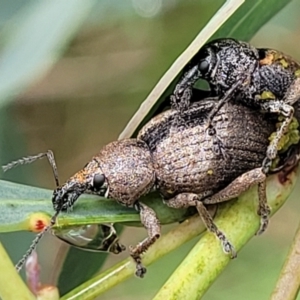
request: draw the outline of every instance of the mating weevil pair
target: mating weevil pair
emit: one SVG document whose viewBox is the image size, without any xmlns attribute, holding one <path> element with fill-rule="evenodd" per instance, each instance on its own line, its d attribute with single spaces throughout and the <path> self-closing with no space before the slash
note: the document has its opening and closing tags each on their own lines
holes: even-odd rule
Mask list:
<svg viewBox="0 0 300 300">
<path fill-rule="evenodd" d="M 204 46 L 192 59 L 183 71 L 183 75 L 179 80 L 173 93 L 170 98 L 173 107 L 181 111 L 187 109 L 189 105 L 193 86 L 196 81 L 201 78 L 207 80 L 214 94 L 221 98 L 217 106 L 212 110 L 208 118 L 207 124 L 211 135 L 216 135 L 212 125 L 212 119 L 214 115 L 220 108 L 223 104 L 233 98 L 263 113 L 273 113 L 280 114 L 284 119 L 270 143 L 266 152 L 266 157 L 262 165 L 263 172 L 267 174 L 270 168 L 272 162 L 276 157 L 278 150 L 278 146 L 282 137 L 287 131 L 294 114 L 293 104 L 299 100 L 300 96 L 300 65 L 293 59 L 287 55 L 272 49 L 258 49 L 247 43 L 228 38 L 225 38 L 213 41 Z M 219 140 L 219 147 L 222 147 L 222 142 Z"/>
<path fill-rule="evenodd" d="M 160 235 L 160 224 L 153 209 L 138 201 L 140 197 L 155 188 L 159 190 L 166 204 L 175 208 L 195 206 L 208 229 L 214 233 L 221 240 L 224 251 L 234 256 L 236 255 L 233 247 L 224 234 L 215 225 L 205 206 L 229 200 L 237 196 L 254 184 L 259 184 L 259 206 L 258 213 L 261 217 L 261 233 L 268 224 L 269 208 L 267 204 L 265 192 L 265 179 L 269 166 L 262 173 L 261 169 L 268 146 L 268 138 L 275 129 L 276 120 L 264 114 L 257 114 L 253 109 L 231 103 L 243 97 L 248 98 L 255 103 L 257 99 L 247 92 L 238 94 L 234 90 L 240 90 L 248 84 L 255 69 L 250 63 L 256 59 L 250 55 L 254 51 L 250 45 L 242 56 L 243 67 L 248 66 L 250 71 L 249 76 L 243 77 L 240 69 L 227 71 L 218 68 L 233 61 L 238 52 L 230 54 L 230 47 L 226 47 L 222 44 L 226 50 L 221 56 L 208 51 L 208 55 L 199 64 L 199 70 L 210 72 L 211 63 L 214 67 L 211 74 L 212 84 L 216 86 L 215 92 L 222 96 L 223 90 L 226 97 L 203 101 L 193 104 L 187 111 L 186 106 L 190 99 L 192 83 L 199 77 L 197 64 L 179 82 L 172 97 L 173 105 L 179 104 L 179 111 L 170 110 L 154 118 L 143 127 L 136 139 L 127 139 L 110 143 L 106 146 L 80 171 L 73 176 L 63 185 L 59 187 L 57 172 L 51 152 L 46 153 L 53 169 L 58 189 L 54 191 L 52 201 L 56 212 L 52 220 L 52 225 L 60 211 L 69 209 L 82 193 L 91 193 L 115 199 L 121 204 L 133 207 L 140 212 L 141 220 L 148 232 L 148 238 L 135 247 L 130 249 L 131 255 L 137 263 L 137 275 L 142 277 L 146 270 L 141 263 L 141 255 Z M 214 138 L 206 135 L 207 119 L 212 124 L 226 154 L 220 156 Z M 25 163 L 46 155 L 45 154 L 28 159 L 21 160 L 20 163 Z M 213 79 L 216 74 L 221 77 L 214 83 Z M 223 107 L 219 106 L 227 100 L 232 100 Z M 8 164 L 7 168 L 15 166 L 19 162 Z M 175 123 L 179 117 L 185 123 Z M 223 77 L 224 86 L 218 84 Z M 19 265 L 23 264 L 24 258 Z"/>
<path fill-rule="evenodd" d="M 126 139 L 113 142 L 104 147 L 86 166 L 54 191 L 52 200 L 56 213 L 52 220 L 52 224 L 60 211 L 69 209 L 82 193 L 91 193 L 115 199 L 120 204 L 133 207 L 140 212 L 141 220 L 148 232 L 148 237 L 136 246 L 130 249 L 131 255 L 137 263 L 137 275 L 142 277 L 146 271 L 141 262 L 141 254 L 147 250 L 160 235 L 160 225 L 155 212 L 138 199 L 154 188 L 158 189 L 167 205 L 177 208 L 192 206 L 196 207 L 207 228 L 215 234 L 221 240 L 224 251 L 234 257 L 236 254 L 234 248 L 223 233 L 215 225 L 205 206 L 228 200 L 234 198 L 254 184 L 259 183 L 264 187 L 265 175 L 260 172 L 260 166 L 263 160 L 268 143 L 268 138 L 275 129 L 275 122 L 262 114 L 257 114 L 252 110 L 237 104 L 227 103 L 216 115 L 213 120 L 216 131 L 224 143 L 224 148 L 228 154 L 225 159 L 214 151 L 214 140 L 205 133 L 207 117 L 216 104 L 216 99 L 208 99 L 193 104 L 188 112 L 180 115 L 185 121 L 185 125 L 174 128 L 174 121 L 180 112 L 173 110 L 169 110 L 155 117 L 141 129 L 136 139 Z M 49 153 L 25 159 L 9 164 L 6 169 L 21 163 L 29 162 L 47 155 L 57 179 L 57 173 L 52 154 Z M 261 214 L 261 208 L 266 209 L 266 197 L 261 197 L 259 210 Z M 267 220 L 262 216 L 262 231 L 267 224 Z M 18 268 L 22 266 L 26 257 L 18 263 Z"/>
</svg>

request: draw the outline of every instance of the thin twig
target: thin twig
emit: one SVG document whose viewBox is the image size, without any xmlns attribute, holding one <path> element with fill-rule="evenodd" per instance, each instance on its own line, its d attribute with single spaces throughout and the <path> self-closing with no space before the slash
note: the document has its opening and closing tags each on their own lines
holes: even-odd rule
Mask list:
<svg viewBox="0 0 300 300">
<path fill-rule="evenodd" d="M 271 296 L 270 300 L 289 300 L 296 299 L 300 285 L 300 271 L 299 273 L 300 267 L 300 222 L 298 228 L 285 263 L 283 267 L 278 280 L 275 288 Z"/>
</svg>

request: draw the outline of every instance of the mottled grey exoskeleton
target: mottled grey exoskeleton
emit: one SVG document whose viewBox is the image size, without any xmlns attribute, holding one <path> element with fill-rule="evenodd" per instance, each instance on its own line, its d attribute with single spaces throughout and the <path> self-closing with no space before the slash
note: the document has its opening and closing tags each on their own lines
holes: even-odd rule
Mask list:
<svg viewBox="0 0 300 300">
<path fill-rule="evenodd" d="M 300 99 L 300 64 L 287 55 L 272 49 L 257 49 L 248 43 L 228 38 L 223 38 L 208 43 L 197 53 L 183 70 L 183 75 L 179 80 L 171 97 L 172 106 L 180 111 L 186 110 L 189 105 L 192 91 L 192 87 L 196 81 L 200 78 L 207 80 L 214 95 L 218 95 L 220 101 L 211 112 L 208 118 L 208 126 L 210 135 L 215 135 L 215 131 L 212 125 L 212 120 L 213 116 L 227 100 L 234 99 L 240 101 L 250 107 L 264 113 L 275 113 L 283 116 L 284 120 L 271 141 L 266 152 L 266 158 L 263 163 L 263 172 L 268 173 L 272 162 L 275 158 L 278 152 L 278 146 L 281 138 L 287 131 L 294 114 L 293 104 Z M 222 147 L 222 143 L 219 140 L 219 146 Z"/>
</svg>

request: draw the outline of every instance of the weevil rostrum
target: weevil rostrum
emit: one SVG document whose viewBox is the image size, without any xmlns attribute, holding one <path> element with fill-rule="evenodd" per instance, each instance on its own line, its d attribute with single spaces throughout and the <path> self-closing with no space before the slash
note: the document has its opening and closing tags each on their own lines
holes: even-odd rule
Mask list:
<svg viewBox="0 0 300 300">
<path fill-rule="evenodd" d="M 294 115 L 294 111 L 293 104 L 299 100 L 300 96 L 300 67 L 299 63 L 289 56 L 277 50 L 264 48 L 256 48 L 248 43 L 229 38 L 222 38 L 210 42 L 200 49 L 183 70 L 183 75 L 179 80 L 173 93 L 170 98 L 172 106 L 180 111 L 187 109 L 189 105 L 193 86 L 197 80 L 201 78 L 207 80 L 211 88 L 213 95 L 218 95 L 220 101 L 211 112 L 208 118 L 208 131 L 211 135 L 215 135 L 215 131 L 212 125 L 212 120 L 213 116 L 220 108 L 223 104 L 231 99 L 235 99 L 258 111 L 265 113 L 272 113 L 279 114 L 282 118 L 281 126 L 277 128 L 276 133 L 271 140 L 266 152 L 266 157 L 262 165 L 263 171 L 267 174 L 273 161 L 276 157 L 282 136 L 286 133 Z M 219 140 L 219 147 L 223 146 Z"/>
<path fill-rule="evenodd" d="M 181 113 L 173 109 L 166 111 L 155 117 L 141 129 L 137 138 L 125 139 L 113 142 L 103 147 L 98 154 L 79 171 L 62 185 L 58 183 L 57 172 L 53 156 L 51 151 L 11 163 L 4 167 L 6 169 L 47 156 L 52 166 L 58 187 L 54 190 L 52 200 L 54 208 L 56 212 L 52 219 L 53 225 L 59 212 L 71 208 L 82 193 L 90 193 L 114 199 L 120 204 L 135 208 L 140 214 L 141 221 L 148 233 L 148 237 L 134 247 L 130 247 L 130 254 L 136 263 L 136 276 L 144 277 L 146 270 L 141 261 L 141 255 L 160 237 L 160 224 L 155 211 L 140 201 L 139 198 L 154 189 L 159 190 L 166 205 L 175 208 L 194 206 L 207 228 L 218 237 L 225 253 L 236 256 L 234 248 L 226 236 L 215 224 L 207 210 L 206 206 L 229 200 L 236 197 L 253 185 L 258 184 L 259 198 L 258 214 L 261 220 L 260 233 L 264 231 L 268 223 L 268 216 L 270 212 L 266 197 L 265 184 L 266 175 L 262 171 L 261 166 L 268 144 L 268 138 L 275 129 L 275 120 L 263 114 L 258 114 L 251 109 L 231 101 L 227 103 L 213 116 L 213 124 L 219 137 L 222 141 L 227 156 L 222 155 L 215 150 L 217 146 L 214 139 L 206 133 L 206 124 L 207 118 L 216 105 L 216 99 L 208 99 L 193 103 L 189 111 Z M 185 123 L 174 127 L 174 122 L 180 113 Z M 27 258 L 26 254 L 18 265 L 19 269 Z M 40 236 L 38 235 L 30 250 L 34 248 Z"/>
</svg>

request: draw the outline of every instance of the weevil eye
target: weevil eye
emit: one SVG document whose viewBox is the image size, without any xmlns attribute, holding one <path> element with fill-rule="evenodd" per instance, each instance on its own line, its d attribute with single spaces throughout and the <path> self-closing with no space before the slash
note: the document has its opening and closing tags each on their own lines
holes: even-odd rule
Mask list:
<svg viewBox="0 0 300 300">
<path fill-rule="evenodd" d="M 201 74 L 201 77 L 204 78 L 209 78 L 211 74 L 210 74 L 216 63 L 216 52 L 214 48 L 210 46 L 206 47 L 205 47 L 193 58 L 193 62 L 196 63 L 197 63 L 198 69 Z"/>
<path fill-rule="evenodd" d="M 210 66 L 209 62 L 205 59 L 203 60 L 201 60 L 199 64 L 199 70 L 202 74 L 206 74 L 209 70 L 209 66 Z"/>
<path fill-rule="evenodd" d="M 103 185 L 105 181 L 105 177 L 104 174 L 96 174 L 95 176 L 94 174 L 93 182 L 93 186 L 95 190 L 100 190 Z"/>
</svg>

